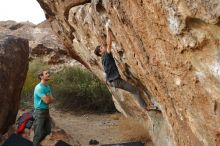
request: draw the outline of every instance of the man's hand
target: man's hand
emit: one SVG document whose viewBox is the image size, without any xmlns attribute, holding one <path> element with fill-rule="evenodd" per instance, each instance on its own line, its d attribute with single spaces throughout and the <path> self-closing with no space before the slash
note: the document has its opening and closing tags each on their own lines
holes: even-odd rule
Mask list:
<svg viewBox="0 0 220 146">
<path fill-rule="evenodd" d="M 107 23 L 105 26 L 106 31 L 108 31 L 109 27 Z"/>
<path fill-rule="evenodd" d="M 111 27 L 111 23 L 110 19 L 108 19 L 105 26 L 109 28 Z"/>
</svg>

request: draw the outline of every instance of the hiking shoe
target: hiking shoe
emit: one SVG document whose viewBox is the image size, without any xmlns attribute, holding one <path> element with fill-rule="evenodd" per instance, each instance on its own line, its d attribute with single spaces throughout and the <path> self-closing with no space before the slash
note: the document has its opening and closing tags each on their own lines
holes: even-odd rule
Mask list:
<svg viewBox="0 0 220 146">
<path fill-rule="evenodd" d="M 92 139 L 89 141 L 89 145 L 92 145 L 93 143 L 93 139 Z"/>
<path fill-rule="evenodd" d="M 100 143 L 96 140 L 91 139 L 89 142 L 89 145 L 96 145 Z"/>
</svg>

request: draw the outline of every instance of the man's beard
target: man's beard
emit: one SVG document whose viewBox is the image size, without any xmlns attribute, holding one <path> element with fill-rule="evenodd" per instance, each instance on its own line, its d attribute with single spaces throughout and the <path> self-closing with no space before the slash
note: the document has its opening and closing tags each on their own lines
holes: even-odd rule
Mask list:
<svg viewBox="0 0 220 146">
<path fill-rule="evenodd" d="M 47 78 L 49 79 L 44 79 L 45 81 L 49 81 L 51 79 Z"/>
</svg>

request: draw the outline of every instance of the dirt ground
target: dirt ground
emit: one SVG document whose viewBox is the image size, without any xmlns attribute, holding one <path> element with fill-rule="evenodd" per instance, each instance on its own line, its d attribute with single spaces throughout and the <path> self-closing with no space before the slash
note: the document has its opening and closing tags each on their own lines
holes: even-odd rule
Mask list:
<svg viewBox="0 0 220 146">
<path fill-rule="evenodd" d="M 135 141 L 141 141 L 145 143 L 145 146 L 154 146 L 149 139 L 148 133 L 137 123 L 133 122 L 129 119 L 123 118 L 125 117 L 118 113 L 114 114 L 106 114 L 102 115 L 88 114 L 79 115 L 67 113 L 55 110 L 51 110 L 50 112 L 55 124 L 55 127 L 60 127 L 55 129 L 52 135 L 43 142 L 43 146 L 50 146 L 55 145 L 48 141 L 52 140 L 53 141 L 59 139 L 63 139 L 63 141 L 75 146 L 89 146 L 89 141 L 92 139 L 96 140 L 99 142 L 98 146 L 102 144 L 110 144 L 123 143 Z M 59 136 L 55 137 L 57 132 Z"/>
<path fill-rule="evenodd" d="M 148 133 L 141 125 L 131 119 L 126 119 L 123 115 L 119 113 L 111 114 L 103 114 L 99 115 L 95 114 L 76 114 L 64 112 L 58 111 L 60 110 L 51 109 L 50 114 L 53 120 L 52 133 L 48 136 L 46 138 L 42 143 L 43 146 L 54 146 L 58 140 L 62 140 L 67 143 L 73 146 L 92 146 L 88 144 L 91 139 L 96 140 L 100 143 L 96 145 L 98 146 L 105 144 L 114 144 L 139 141 L 145 143 L 145 146 L 153 146 Z M 29 140 L 33 140 L 34 133 L 32 129 L 30 136 L 28 136 Z M 19 111 L 18 117 L 19 116 L 25 111 Z"/>
</svg>

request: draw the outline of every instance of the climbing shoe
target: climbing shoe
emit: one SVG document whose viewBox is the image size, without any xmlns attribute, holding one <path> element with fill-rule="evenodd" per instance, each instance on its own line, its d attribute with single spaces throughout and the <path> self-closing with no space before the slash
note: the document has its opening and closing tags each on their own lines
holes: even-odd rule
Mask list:
<svg viewBox="0 0 220 146">
<path fill-rule="evenodd" d="M 156 111 L 161 112 L 161 111 L 158 107 L 154 106 L 149 106 L 145 108 L 147 109 L 145 110 L 150 111 Z"/>
</svg>

